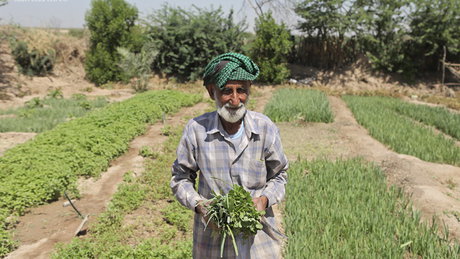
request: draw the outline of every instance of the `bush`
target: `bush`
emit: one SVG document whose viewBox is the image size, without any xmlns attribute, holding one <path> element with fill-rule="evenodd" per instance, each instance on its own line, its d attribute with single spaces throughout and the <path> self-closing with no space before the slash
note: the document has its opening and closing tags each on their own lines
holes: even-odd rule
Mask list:
<svg viewBox="0 0 460 259">
<path fill-rule="evenodd" d="M 54 66 L 55 60 L 55 51 L 51 49 L 44 51 L 40 51 L 35 49 L 29 50 L 28 46 L 26 42 L 14 40 L 11 42 L 12 54 L 19 68 L 20 72 L 26 75 L 33 76 L 43 76 L 49 74 L 52 70 Z"/>
<path fill-rule="evenodd" d="M 201 77 L 204 68 L 209 61 L 214 57 L 220 54 L 231 51 L 240 52 L 243 43 L 245 24 L 241 23 L 235 24 L 233 21 L 233 14 L 232 10 L 226 18 L 221 9 L 211 10 L 200 9 L 196 7 L 191 11 L 187 11 L 183 9 L 166 6 L 159 10 L 149 17 L 149 36 L 153 41 L 156 49 L 159 53 L 153 61 L 152 68 L 168 77 L 174 77 L 180 82 L 193 81 Z"/>
<path fill-rule="evenodd" d="M 86 55 L 85 65 L 85 69 L 88 79 L 98 85 L 104 84 L 110 81 L 120 81 L 126 79 L 118 64 L 120 60 L 120 56 L 117 52 L 117 47 L 124 47 L 132 51 L 137 52 L 142 41 L 142 37 L 135 23 L 138 17 L 138 12 L 136 8 L 127 3 L 123 0 L 93 0 L 91 8 L 85 18 L 90 34 L 90 47 Z"/>
<path fill-rule="evenodd" d="M 137 92 L 142 92 L 147 90 L 148 86 L 148 81 L 151 75 L 151 71 L 150 66 L 158 52 L 152 48 L 151 43 L 146 43 L 143 47 L 139 53 L 133 53 L 126 49 L 121 47 L 117 48 L 118 53 L 120 54 L 121 58 L 119 65 L 122 70 L 130 81 L 133 89 Z"/>
<path fill-rule="evenodd" d="M 256 21 L 256 38 L 252 46 L 250 55 L 258 65 L 260 69 L 259 81 L 277 84 L 281 83 L 288 77 L 290 73 L 287 67 L 287 58 L 292 46 L 292 42 L 290 40 L 290 34 L 284 24 L 278 25 L 269 12 L 268 14 L 260 16 Z"/>
</svg>

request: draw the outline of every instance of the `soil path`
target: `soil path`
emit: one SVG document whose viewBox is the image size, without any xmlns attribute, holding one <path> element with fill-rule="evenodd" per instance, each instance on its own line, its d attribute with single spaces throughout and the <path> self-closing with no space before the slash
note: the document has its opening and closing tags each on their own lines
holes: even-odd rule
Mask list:
<svg viewBox="0 0 460 259">
<path fill-rule="evenodd" d="M 11 148 L 17 145 L 25 142 L 29 140 L 34 137 L 38 133 L 18 132 L 8 132 L 4 133 L 0 133 L 0 156 L 2 156 L 6 150 Z"/>
<path fill-rule="evenodd" d="M 131 143 L 128 151 L 123 155 L 111 162 L 110 168 L 98 179 L 88 179 L 79 181 L 79 189 L 81 192 L 81 198 L 73 203 L 83 215 L 90 215 L 89 222 L 84 225 L 87 226 L 96 219 L 98 214 L 104 211 L 107 205 L 117 188 L 118 184 L 122 182 L 124 173 L 131 171 L 137 174 L 142 173 L 144 158 L 139 155 L 139 150 L 144 146 L 148 146 L 155 149 L 168 138 L 160 133 L 164 125 L 177 126 L 185 123 L 184 119 L 193 117 L 201 113 L 208 107 L 208 103 L 200 103 L 192 107 L 184 108 L 174 115 L 167 117 L 165 123 L 159 122 L 150 126 L 145 134 L 134 139 Z M 19 223 L 15 231 L 15 238 L 21 245 L 18 249 L 11 253 L 7 258 L 49 258 L 55 244 L 59 242 L 69 242 L 82 221 L 78 216 L 71 206 L 63 207 L 64 199 L 58 201 L 31 209 L 29 213 L 19 219 Z M 85 233 L 85 226 L 82 232 Z"/>
</svg>

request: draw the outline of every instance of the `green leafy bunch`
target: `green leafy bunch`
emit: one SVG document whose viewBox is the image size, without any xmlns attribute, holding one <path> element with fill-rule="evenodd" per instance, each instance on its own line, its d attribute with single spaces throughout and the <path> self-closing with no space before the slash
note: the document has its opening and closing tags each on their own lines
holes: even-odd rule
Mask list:
<svg viewBox="0 0 460 259">
<path fill-rule="evenodd" d="M 260 221 L 260 216 L 264 215 L 266 211 L 257 211 L 252 200 L 250 193 L 245 190 L 242 186 L 234 185 L 227 195 L 222 195 L 214 193 L 214 197 L 210 201 L 209 205 L 207 205 L 207 215 L 208 219 L 207 226 L 211 221 L 218 227 L 220 236 L 222 236 L 221 249 L 221 258 L 223 255 L 223 251 L 226 237 L 231 236 L 236 255 L 238 255 L 238 251 L 235 240 L 235 235 L 242 234 L 244 238 L 254 235 L 263 227 Z"/>
</svg>

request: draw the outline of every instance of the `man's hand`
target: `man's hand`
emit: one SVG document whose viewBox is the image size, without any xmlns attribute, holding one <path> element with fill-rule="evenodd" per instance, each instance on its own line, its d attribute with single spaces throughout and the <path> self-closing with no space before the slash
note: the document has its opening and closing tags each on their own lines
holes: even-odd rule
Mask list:
<svg viewBox="0 0 460 259">
<path fill-rule="evenodd" d="M 207 224 L 207 227 L 214 231 L 217 231 L 218 229 L 218 228 L 211 219 L 211 221 L 209 221 L 209 220 L 210 219 L 206 216 L 207 212 L 206 206 L 209 205 L 210 201 L 206 201 L 204 202 L 200 202 L 195 208 L 195 212 L 201 215 L 203 219 L 205 224 Z M 208 224 L 208 221 L 210 222 Z"/>
<path fill-rule="evenodd" d="M 252 200 L 258 211 L 265 211 L 266 207 L 267 209 L 268 202 L 268 198 L 265 196 L 259 196 L 261 197 L 253 198 Z"/>
</svg>

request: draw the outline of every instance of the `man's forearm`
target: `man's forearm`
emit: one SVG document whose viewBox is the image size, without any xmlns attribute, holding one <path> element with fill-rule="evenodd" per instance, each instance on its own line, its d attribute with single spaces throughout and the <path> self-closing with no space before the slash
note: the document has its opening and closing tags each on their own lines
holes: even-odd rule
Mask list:
<svg viewBox="0 0 460 259">
<path fill-rule="evenodd" d="M 191 178 L 190 173 L 186 173 L 179 165 L 176 160 L 172 168 L 172 177 L 170 182 L 170 186 L 173 193 L 177 200 L 183 205 L 187 207 L 192 210 L 195 210 L 198 200 L 199 202 L 202 198 L 197 192 L 194 188 L 194 182 Z"/>
</svg>

